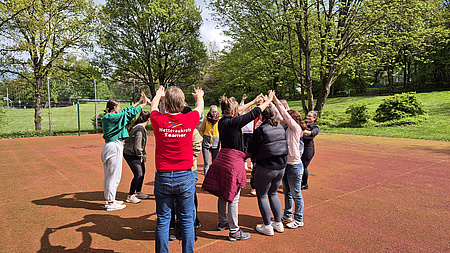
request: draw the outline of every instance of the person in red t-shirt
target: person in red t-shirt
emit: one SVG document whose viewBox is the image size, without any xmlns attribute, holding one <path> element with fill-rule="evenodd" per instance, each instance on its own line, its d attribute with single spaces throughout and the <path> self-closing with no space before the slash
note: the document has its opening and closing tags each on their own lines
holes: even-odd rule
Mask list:
<svg viewBox="0 0 450 253">
<path fill-rule="evenodd" d="M 195 209 L 194 200 L 196 179 L 194 173 L 191 169 L 193 165 L 193 152 L 192 147 L 193 132 L 198 123 L 204 108 L 204 104 L 203 97 L 204 93 L 201 88 L 195 89 L 193 94 L 197 101 L 197 106 L 194 111 L 186 114 L 180 114 L 184 106 L 185 98 L 182 90 L 176 87 L 171 87 L 164 93 L 164 86 L 160 86 L 152 102 L 151 113 L 150 117 L 156 141 L 155 164 L 156 168 L 154 192 L 156 204 L 157 220 L 156 231 L 155 229 L 156 252 L 168 252 L 169 232 L 169 227 L 174 200 L 176 201 L 178 209 L 178 215 L 181 226 L 182 236 L 183 240 L 182 247 L 183 252 L 194 252 L 194 244 L 195 240 L 194 227 Z M 158 105 L 161 97 L 165 97 L 165 108 L 168 114 L 161 114 L 158 109 Z"/>
</svg>

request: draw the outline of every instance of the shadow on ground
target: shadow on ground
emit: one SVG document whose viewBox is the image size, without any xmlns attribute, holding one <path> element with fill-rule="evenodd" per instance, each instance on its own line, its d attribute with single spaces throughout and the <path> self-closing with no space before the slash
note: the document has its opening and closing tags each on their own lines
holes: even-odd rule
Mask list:
<svg viewBox="0 0 450 253">
<path fill-rule="evenodd" d="M 112 250 L 96 249 L 91 248 L 92 240 L 92 234 L 98 234 L 113 240 L 118 241 L 126 239 L 135 240 L 155 240 L 154 228 L 156 227 L 156 221 L 147 219 L 150 217 L 157 214 L 153 213 L 134 218 L 123 218 L 115 215 L 105 214 L 90 214 L 85 216 L 82 220 L 71 223 L 55 228 L 47 228 L 41 238 L 41 249 L 37 252 L 79 252 L 83 251 L 94 252 L 116 252 Z M 66 229 L 72 228 L 77 226 L 76 231 L 82 233 L 82 241 L 79 246 L 74 249 L 68 249 L 64 246 L 58 245 L 51 245 L 49 237 L 53 233 Z"/>
<path fill-rule="evenodd" d="M 92 192 L 85 192 L 67 193 L 58 195 L 51 197 L 35 200 L 30 201 L 37 205 L 57 206 L 67 208 L 81 208 L 89 210 L 104 210 L 104 195 L 103 191 L 96 191 Z M 117 192 L 116 199 L 126 199 L 128 193 L 121 192 Z M 149 197 L 150 200 L 155 198 Z"/>
</svg>

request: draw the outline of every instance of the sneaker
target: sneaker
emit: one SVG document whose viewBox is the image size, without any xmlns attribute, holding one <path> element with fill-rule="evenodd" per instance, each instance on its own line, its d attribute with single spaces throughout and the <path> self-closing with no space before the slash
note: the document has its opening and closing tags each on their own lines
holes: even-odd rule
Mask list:
<svg viewBox="0 0 450 253">
<path fill-rule="evenodd" d="M 202 226 L 200 222 L 198 221 L 199 222 L 194 222 L 194 228 L 197 229 L 201 227 Z"/>
<path fill-rule="evenodd" d="M 142 192 L 138 192 L 136 195 L 137 198 L 142 199 L 148 199 L 149 197 L 149 195 Z"/>
<path fill-rule="evenodd" d="M 270 225 L 258 225 L 257 224 L 256 229 L 259 233 L 264 234 L 269 236 L 273 236 L 274 234 L 274 228 Z"/>
<path fill-rule="evenodd" d="M 114 203 L 115 203 L 119 205 L 122 205 L 123 203 L 123 201 L 120 201 L 114 200 L 113 204 Z M 105 207 L 108 207 L 109 203 L 108 201 L 105 201 Z"/>
<path fill-rule="evenodd" d="M 224 230 L 229 229 L 229 224 L 228 222 L 224 224 L 218 223 L 218 227 L 217 227 L 219 231 L 223 231 Z"/>
<path fill-rule="evenodd" d="M 251 194 L 256 196 L 256 189 L 251 189 Z"/>
<path fill-rule="evenodd" d="M 250 233 L 242 232 L 242 231 L 240 228 L 237 232 L 233 233 L 230 232 L 229 235 L 229 240 L 232 241 L 242 240 L 246 240 L 250 238 Z"/>
<path fill-rule="evenodd" d="M 141 202 L 141 200 L 135 196 L 137 195 L 135 194 L 131 195 L 128 195 L 126 201 L 126 202 L 131 203 L 137 203 Z"/>
<path fill-rule="evenodd" d="M 296 220 L 291 221 L 290 223 L 286 224 L 286 228 L 287 227 L 291 229 L 295 229 L 299 227 L 303 227 L 304 225 L 304 223 Z"/>
<path fill-rule="evenodd" d="M 117 204 L 116 202 L 112 202 L 114 203 L 110 205 L 108 204 L 106 208 L 107 211 L 112 211 L 124 209 L 127 206 L 123 204 Z"/>
<path fill-rule="evenodd" d="M 281 219 L 281 222 L 284 223 L 288 223 L 293 221 L 293 218 L 285 216 L 284 214 Z"/>
<path fill-rule="evenodd" d="M 301 190 L 305 190 L 309 189 L 309 188 L 308 184 L 304 185 L 301 185 Z"/>
<path fill-rule="evenodd" d="M 174 234 L 170 234 L 169 237 L 169 241 L 173 241 L 177 239 L 177 238 Z"/>
<path fill-rule="evenodd" d="M 272 222 L 271 225 L 276 232 L 283 233 L 284 231 L 284 227 L 282 222 Z"/>
</svg>

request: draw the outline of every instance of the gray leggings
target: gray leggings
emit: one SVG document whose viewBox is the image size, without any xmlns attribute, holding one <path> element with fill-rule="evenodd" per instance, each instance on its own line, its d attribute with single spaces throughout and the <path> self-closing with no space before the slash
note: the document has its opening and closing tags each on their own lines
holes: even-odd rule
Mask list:
<svg viewBox="0 0 450 253">
<path fill-rule="evenodd" d="M 275 222 L 281 222 L 282 210 L 280 199 L 278 198 L 277 191 L 280 184 L 284 175 L 285 169 L 277 170 L 270 169 L 257 165 L 256 167 L 255 180 L 255 184 L 258 202 L 259 208 L 265 225 L 271 225 L 271 210 L 273 214 Z M 269 200 L 269 204 L 267 200 L 267 196 Z"/>
</svg>

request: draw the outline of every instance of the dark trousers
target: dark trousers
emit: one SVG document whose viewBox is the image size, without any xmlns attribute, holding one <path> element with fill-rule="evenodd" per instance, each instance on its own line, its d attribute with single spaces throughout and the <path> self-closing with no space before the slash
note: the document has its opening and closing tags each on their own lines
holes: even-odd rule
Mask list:
<svg viewBox="0 0 450 253">
<path fill-rule="evenodd" d="M 124 153 L 123 155 L 127 163 L 131 169 L 134 176 L 132 180 L 130 188 L 129 195 L 131 195 L 137 192 L 141 192 L 143 184 L 145 172 L 145 164 L 142 160 L 142 163 L 140 159 L 138 156 L 128 155 Z"/>
<path fill-rule="evenodd" d="M 271 211 L 273 215 L 275 222 L 280 222 L 282 214 L 282 208 L 280 200 L 277 195 L 277 191 L 284 175 L 285 169 L 278 170 L 274 170 L 266 168 L 261 166 L 257 166 L 257 171 L 255 176 L 256 180 L 256 190 L 259 208 L 265 225 L 271 225 Z"/>
<path fill-rule="evenodd" d="M 301 182 L 302 187 L 304 187 L 308 186 L 308 179 L 309 173 L 307 169 L 315 153 L 315 151 L 314 146 L 311 150 L 311 148 L 305 148 L 301 158 L 304 169 L 304 172 L 302 178 L 302 184 Z"/>
</svg>

